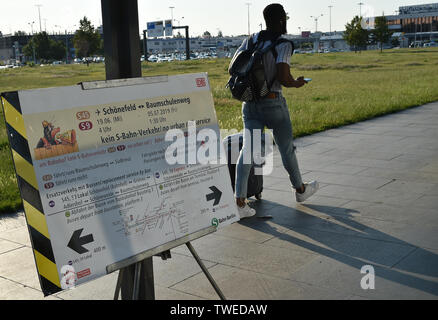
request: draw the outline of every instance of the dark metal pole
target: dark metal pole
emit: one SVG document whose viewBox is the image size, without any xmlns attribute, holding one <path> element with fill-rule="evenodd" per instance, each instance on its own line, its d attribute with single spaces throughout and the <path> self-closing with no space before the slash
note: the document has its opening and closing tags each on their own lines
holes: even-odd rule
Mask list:
<svg viewBox="0 0 438 320">
<path fill-rule="evenodd" d="M 189 30 L 189 26 L 187 26 L 185 27 L 186 33 L 186 60 L 190 60 L 190 43 Z"/>
<path fill-rule="evenodd" d="M 143 30 L 143 45 L 145 61 L 147 62 L 148 56 L 147 38 L 147 30 Z"/>
<path fill-rule="evenodd" d="M 140 39 L 139 33 L 138 6 L 137 0 L 127 0 L 123 1 L 115 0 L 101 0 L 103 22 L 106 80 L 142 77 L 141 66 Z M 153 269 L 153 261 L 151 257 L 141 262 L 140 283 L 138 294 L 138 298 L 142 300 L 155 300 Z M 123 269 L 121 284 L 122 300 L 131 300 L 134 292 L 135 265 Z"/>
<path fill-rule="evenodd" d="M 124 1 L 112 0 L 101 0 L 103 20 L 104 42 L 106 73 L 107 80 L 129 78 L 141 77 L 140 46 L 138 15 L 138 9 L 137 0 L 128 0 Z"/>
<path fill-rule="evenodd" d="M 224 295 L 219 287 L 200 258 L 190 242 L 187 242 L 186 245 L 199 265 L 211 284 L 221 300 L 226 300 L 225 296 Z"/>
<path fill-rule="evenodd" d="M 68 53 L 68 41 L 67 30 L 65 30 L 66 42 L 66 63 L 67 65 L 69 60 Z"/>
<path fill-rule="evenodd" d="M 180 26 L 176 27 L 173 27 L 173 29 L 185 29 L 186 33 L 186 60 L 190 60 L 190 41 L 189 30 L 189 26 Z"/>
</svg>

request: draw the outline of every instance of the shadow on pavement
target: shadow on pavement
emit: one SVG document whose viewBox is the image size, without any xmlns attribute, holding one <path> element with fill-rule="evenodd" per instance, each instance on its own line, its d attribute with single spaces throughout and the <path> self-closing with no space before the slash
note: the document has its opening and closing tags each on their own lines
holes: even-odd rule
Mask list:
<svg viewBox="0 0 438 320">
<path fill-rule="evenodd" d="M 360 213 L 355 210 L 327 206 L 306 204 L 293 208 L 277 204 L 269 201 L 264 200 L 252 206 L 258 210 L 258 215 L 272 215 L 272 220 L 263 220 L 255 218 L 241 221 L 241 224 L 273 236 L 283 241 L 289 242 L 300 247 L 350 266 L 360 271 L 364 265 L 373 265 L 376 270 L 376 276 L 434 295 L 438 295 L 438 283 L 421 278 L 412 274 L 438 278 L 438 262 L 438 255 L 363 224 L 353 219 L 355 214 Z M 375 252 L 382 242 L 397 245 L 409 246 L 413 249 L 395 262 L 389 262 L 386 256 Z M 418 256 L 422 257 L 422 261 L 427 261 L 431 266 L 425 266 L 423 262 L 396 265 L 413 252 Z M 288 233 L 280 232 L 275 225 L 291 230 L 317 242 L 321 245 L 300 239 Z M 360 246 L 356 248 L 349 241 L 360 241 L 361 237 L 365 241 L 374 241 L 377 247 L 371 248 Z M 392 269 L 394 265 L 399 270 Z M 322 217 L 313 214 L 322 214 Z"/>
</svg>

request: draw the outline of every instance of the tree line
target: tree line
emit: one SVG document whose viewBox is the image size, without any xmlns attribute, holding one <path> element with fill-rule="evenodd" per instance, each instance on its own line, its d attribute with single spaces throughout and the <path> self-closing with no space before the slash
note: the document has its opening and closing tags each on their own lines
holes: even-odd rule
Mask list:
<svg viewBox="0 0 438 320">
<path fill-rule="evenodd" d="M 26 57 L 37 60 L 61 60 L 65 58 L 67 49 L 65 41 L 58 41 L 50 38 L 48 34 L 44 31 L 34 35 L 28 43 L 23 48 L 23 52 Z M 73 45 L 75 49 L 75 54 L 77 58 L 88 57 L 94 55 L 103 55 L 103 41 L 97 29 L 92 25 L 90 20 L 86 16 L 80 20 L 80 26 L 73 38 Z"/>
<path fill-rule="evenodd" d="M 373 29 L 369 30 L 363 28 L 364 17 L 355 16 L 352 21 L 345 26 L 344 39 L 352 48 L 353 46 L 355 52 L 360 51 L 368 45 L 371 44 L 379 44 L 381 52 L 383 49 L 383 45 L 388 42 L 391 38 L 393 33 L 389 29 L 387 22 L 387 19 L 383 16 L 375 18 L 374 27 Z"/>
</svg>

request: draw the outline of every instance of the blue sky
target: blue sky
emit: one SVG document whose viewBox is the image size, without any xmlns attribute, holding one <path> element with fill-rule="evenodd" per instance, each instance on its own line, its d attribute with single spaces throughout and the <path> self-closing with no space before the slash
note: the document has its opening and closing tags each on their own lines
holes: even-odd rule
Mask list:
<svg viewBox="0 0 438 320">
<path fill-rule="evenodd" d="M 246 3 L 251 3 L 250 10 L 251 32 L 260 31 L 260 23 L 264 25 L 262 13 L 264 7 L 270 3 L 277 2 L 282 4 L 291 17 L 288 24 L 288 33 L 298 33 L 299 29 L 315 31 L 315 22 L 310 16 L 325 15 L 318 19 L 318 31 L 330 31 L 329 10 L 328 6 L 332 5 L 332 30 L 343 30 L 347 21 L 351 20 L 353 16 L 359 14 L 359 1 L 365 4 L 362 8 L 363 12 L 373 11 L 377 14 L 393 14 L 399 6 L 429 3 L 433 1 L 409 0 L 310 0 L 306 1 L 298 0 L 291 1 L 239 0 L 162 0 L 158 1 L 146 0 L 138 0 L 140 30 L 146 28 L 146 22 L 164 19 L 170 19 L 172 5 L 174 19 L 180 20 L 181 25 L 189 25 L 193 36 L 199 35 L 207 30 L 215 36 L 220 29 L 226 35 L 246 34 L 248 30 L 248 11 Z M 41 24 L 43 30 L 54 31 L 74 30 L 79 21 L 84 15 L 88 17 L 96 27 L 101 23 L 101 0 L 8 0 L 2 2 L 0 6 L 0 32 L 8 33 L 20 30 L 31 32 L 30 22 L 35 22 L 32 29 L 39 31 L 39 21 L 37 4 L 41 4 Z"/>
</svg>

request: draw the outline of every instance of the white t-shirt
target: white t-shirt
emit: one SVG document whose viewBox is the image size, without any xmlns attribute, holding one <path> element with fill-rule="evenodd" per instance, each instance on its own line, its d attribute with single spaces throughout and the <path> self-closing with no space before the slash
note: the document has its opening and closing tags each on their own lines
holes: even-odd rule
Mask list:
<svg viewBox="0 0 438 320">
<path fill-rule="evenodd" d="M 265 67 L 265 73 L 268 83 L 271 83 L 276 77 L 277 70 L 275 65 L 281 63 L 285 63 L 290 66 L 291 57 L 293 48 L 291 42 L 283 42 L 276 46 L 275 49 L 277 53 L 277 57 L 276 61 L 271 49 L 266 53 L 263 58 L 263 62 Z M 282 92 L 282 86 L 276 79 L 271 86 L 271 92 Z M 237 50 L 235 54 L 236 55 L 240 52 L 246 50 L 248 47 L 248 39 L 245 39 L 242 44 Z M 264 42 L 263 48 L 268 47 L 272 42 L 268 40 Z M 258 37 L 259 33 L 254 35 L 253 41 L 257 42 Z M 283 36 L 279 38 L 287 39 Z"/>
</svg>

